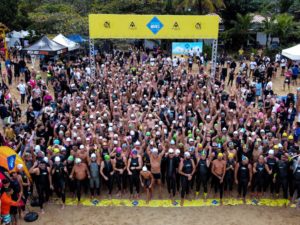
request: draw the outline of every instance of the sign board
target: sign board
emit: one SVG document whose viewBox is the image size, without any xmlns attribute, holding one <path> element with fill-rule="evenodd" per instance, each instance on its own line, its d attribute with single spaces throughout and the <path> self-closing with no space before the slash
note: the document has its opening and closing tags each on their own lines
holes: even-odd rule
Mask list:
<svg viewBox="0 0 300 225">
<path fill-rule="evenodd" d="M 160 39 L 218 39 L 219 23 L 219 17 L 211 15 L 207 16 L 164 15 L 132 15 L 110 14 L 89 14 L 89 26 L 90 38 L 95 39 Z"/>
<path fill-rule="evenodd" d="M 172 56 L 179 56 L 184 55 L 182 56 L 196 55 L 200 55 L 203 51 L 203 42 L 173 42 L 172 45 Z"/>
</svg>

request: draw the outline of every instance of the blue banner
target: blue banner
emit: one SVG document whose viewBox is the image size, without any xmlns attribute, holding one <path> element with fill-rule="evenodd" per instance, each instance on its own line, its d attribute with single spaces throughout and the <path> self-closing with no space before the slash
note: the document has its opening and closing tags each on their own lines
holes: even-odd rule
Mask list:
<svg viewBox="0 0 300 225">
<path fill-rule="evenodd" d="M 8 168 L 9 170 L 13 170 L 15 167 L 16 155 L 12 155 L 8 157 L 7 156 L 7 160 Z"/>
</svg>

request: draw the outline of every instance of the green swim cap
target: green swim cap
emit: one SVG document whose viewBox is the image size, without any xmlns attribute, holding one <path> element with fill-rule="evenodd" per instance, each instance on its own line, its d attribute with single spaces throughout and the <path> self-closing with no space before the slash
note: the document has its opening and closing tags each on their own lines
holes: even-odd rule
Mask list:
<svg viewBox="0 0 300 225">
<path fill-rule="evenodd" d="M 105 155 L 104 156 L 105 161 L 106 160 L 110 160 L 110 156 L 107 154 Z"/>
<path fill-rule="evenodd" d="M 179 146 L 183 146 L 183 143 L 179 143 Z"/>
<path fill-rule="evenodd" d="M 74 161 L 74 159 L 73 155 L 70 155 L 67 160 L 72 161 Z"/>
<path fill-rule="evenodd" d="M 200 140 L 200 137 L 198 136 L 197 135 L 196 140 Z"/>
<path fill-rule="evenodd" d="M 176 132 L 173 136 L 173 139 L 176 140 L 177 136 Z"/>
<path fill-rule="evenodd" d="M 214 132 L 214 130 L 210 130 L 210 134 L 213 134 Z"/>
<path fill-rule="evenodd" d="M 188 138 L 193 138 L 193 134 L 191 132 L 189 135 L 188 133 Z"/>
<path fill-rule="evenodd" d="M 150 131 L 146 132 L 146 136 L 150 136 L 152 134 L 149 132 Z"/>
<path fill-rule="evenodd" d="M 190 130 L 188 130 L 188 134 L 191 134 L 193 132 Z"/>
<path fill-rule="evenodd" d="M 200 124 L 199 122 L 199 126 L 203 126 L 203 125 L 202 121 Z"/>
<path fill-rule="evenodd" d="M 200 132 L 200 129 L 196 129 L 196 132 Z"/>
</svg>

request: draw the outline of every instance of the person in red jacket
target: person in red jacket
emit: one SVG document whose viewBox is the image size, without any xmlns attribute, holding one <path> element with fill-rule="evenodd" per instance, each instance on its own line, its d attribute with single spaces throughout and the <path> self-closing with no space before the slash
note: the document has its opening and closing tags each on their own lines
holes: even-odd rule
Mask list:
<svg viewBox="0 0 300 225">
<path fill-rule="evenodd" d="M 13 201 L 11 198 L 12 193 L 13 195 L 13 190 L 10 188 L 6 188 L 4 192 L 1 197 L 1 218 L 2 224 L 8 225 L 6 224 L 11 224 L 10 207 L 13 206 L 20 206 L 20 197 L 17 201 Z"/>
</svg>

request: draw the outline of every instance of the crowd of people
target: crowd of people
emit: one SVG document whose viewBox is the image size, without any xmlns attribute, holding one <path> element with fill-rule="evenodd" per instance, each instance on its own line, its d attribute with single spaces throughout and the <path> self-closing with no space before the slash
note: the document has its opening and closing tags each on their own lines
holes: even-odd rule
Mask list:
<svg viewBox="0 0 300 225">
<path fill-rule="evenodd" d="M 10 174 L 10 178 L 1 182 L 8 187 L 2 189 L 3 194 L 0 200 L 12 198 L 9 202 L 14 205 L 9 213 L 1 208 L 3 221 L 10 221 L 10 213 L 16 220 L 20 201 L 26 203 L 29 196 L 37 194 L 40 208 L 44 213 L 44 204 L 55 193 L 65 205 L 66 195 L 76 196 L 79 204 L 83 192 L 92 198 L 105 198 L 107 191 L 110 198 L 114 194 L 123 198 L 130 194 L 130 199 L 138 199 L 143 189 L 148 203 L 155 196 L 154 189 L 162 199 L 166 188 L 172 203 L 179 196 L 183 205 L 186 198 L 201 198 L 206 199 L 208 194 L 219 195 L 220 203 L 224 197 L 237 196 L 245 201 L 250 191 L 251 197 L 259 199 L 263 196 L 295 200 L 296 196 L 300 197 L 300 156 L 299 148 L 300 124 L 298 115 L 300 104 L 295 93 L 289 93 L 285 99 L 280 99 L 274 91 L 272 81 L 281 75 L 286 76 L 285 83 L 291 85 L 286 80 L 292 78 L 296 85 L 298 65 L 289 64 L 282 58 L 251 55 L 250 61 L 242 60 L 237 62 L 220 55 L 215 77 L 211 77 L 208 66 L 201 58 L 189 55 L 187 59 L 175 60 L 163 54 L 147 54 L 143 51 L 132 48 L 127 52 L 117 51 L 96 57 L 96 75 L 92 74 L 88 58 L 80 58 L 72 62 L 52 62 L 48 64 L 46 75 L 42 75 L 36 69 L 28 67 L 23 59 L 16 58 L 5 61 L 5 67 L 2 71 L 0 114 L 4 130 L 0 138 L 0 144 L 14 149 L 23 159 L 32 179 L 26 176 L 22 165 L 17 165 L 17 173 Z M 18 89 L 19 96 L 15 96 L 10 93 L 12 88 Z"/>
</svg>

